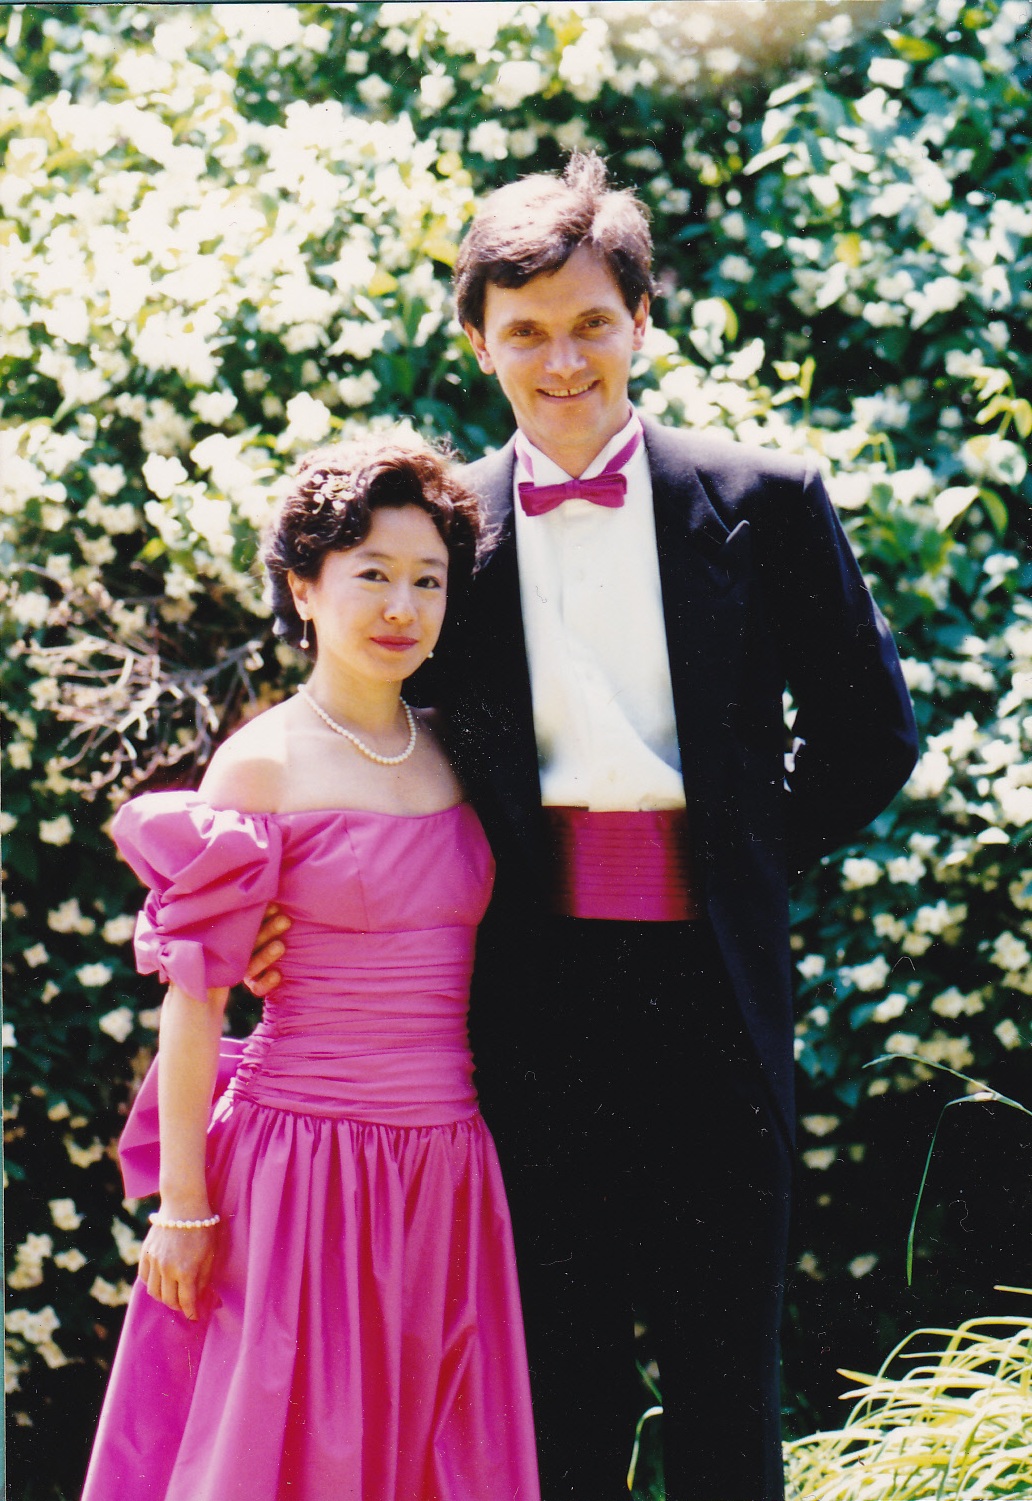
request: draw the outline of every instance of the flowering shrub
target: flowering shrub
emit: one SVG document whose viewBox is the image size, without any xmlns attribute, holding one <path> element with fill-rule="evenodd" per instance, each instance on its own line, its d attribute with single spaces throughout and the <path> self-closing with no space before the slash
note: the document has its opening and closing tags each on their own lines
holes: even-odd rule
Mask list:
<svg viewBox="0 0 1032 1501">
<path fill-rule="evenodd" d="M 926 747 L 910 787 L 868 836 L 826 861 L 799 892 L 796 918 L 803 1132 L 799 1262 L 788 1341 L 801 1370 L 818 1359 L 813 1298 L 847 1297 L 902 1244 L 907 1214 L 864 1216 L 880 1179 L 865 1149 L 886 1103 L 930 1077 L 923 1060 L 993 1074 L 1027 1054 L 1032 970 L 1032 609 L 1029 603 L 1029 353 L 1018 337 L 1030 308 L 1028 0 L 905 0 L 893 29 L 857 32 L 868 5 L 405 4 L 8 7 L 0 102 L 6 151 L 0 341 L 7 919 L 8 1397 L 28 1455 L 77 1393 L 82 1428 L 63 1463 L 73 1491 L 142 1236 L 140 1207 L 123 1202 L 112 1150 L 131 1088 L 153 1053 L 159 994 L 132 971 L 130 939 L 138 893 L 103 832 L 113 805 L 138 786 L 191 778 L 225 730 L 291 685 L 298 662 L 272 642 L 254 564 L 257 526 L 295 455 L 326 437 L 400 420 L 452 437 L 471 456 L 508 435 L 507 407 L 479 375 L 450 316 L 448 273 L 475 196 L 517 173 L 556 165 L 570 146 L 596 145 L 651 208 L 663 295 L 635 376 L 642 406 L 672 422 L 729 429 L 745 440 L 821 454 L 833 496 L 902 647 Z M 873 1078 L 861 1065 L 887 1050 L 899 1062 Z"/>
</svg>

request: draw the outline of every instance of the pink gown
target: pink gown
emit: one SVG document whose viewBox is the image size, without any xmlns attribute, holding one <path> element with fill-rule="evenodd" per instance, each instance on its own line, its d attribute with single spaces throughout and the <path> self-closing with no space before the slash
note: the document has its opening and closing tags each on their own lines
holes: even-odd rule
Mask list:
<svg viewBox="0 0 1032 1501">
<path fill-rule="evenodd" d="M 490 894 L 493 861 L 476 816 L 467 804 L 415 818 L 355 810 L 252 815 L 213 810 L 193 792 L 143 794 L 118 811 L 113 833 L 124 856 L 151 890 L 137 928 L 137 963 L 195 996 L 241 979 L 267 902 L 275 899 L 293 922 L 277 988 L 214 1112 L 207 1142 L 210 1201 L 222 1217 L 209 1307 L 196 1324 L 160 1304 L 137 1281 L 117 1350 L 82 1501 L 539 1501 L 520 1307 L 507 1206 L 493 1143 L 477 1110 L 466 1030 L 467 993 L 477 927 Z"/>
</svg>

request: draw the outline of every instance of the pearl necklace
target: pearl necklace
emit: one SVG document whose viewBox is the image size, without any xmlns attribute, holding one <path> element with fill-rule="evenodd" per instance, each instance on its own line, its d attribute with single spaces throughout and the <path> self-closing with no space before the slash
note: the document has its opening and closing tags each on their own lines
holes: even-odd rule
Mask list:
<svg viewBox="0 0 1032 1501">
<path fill-rule="evenodd" d="M 335 721 L 321 708 L 303 685 L 298 691 L 328 727 L 351 742 L 366 757 L 379 765 L 392 766 L 403 764 L 412 754 L 416 746 L 417 732 L 416 721 L 411 709 L 404 700 L 400 700 L 409 728 L 409 740 L 404 750 L 399 754 L 392 756 L 385 756 L 375 751 L 367 745 L 354 733 Z"/>
</svg>

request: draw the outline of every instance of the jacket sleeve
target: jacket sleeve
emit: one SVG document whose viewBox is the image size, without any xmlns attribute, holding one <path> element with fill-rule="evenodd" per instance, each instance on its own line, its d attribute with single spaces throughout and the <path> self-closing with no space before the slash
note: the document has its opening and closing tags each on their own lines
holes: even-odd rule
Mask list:
<svg viewBox="0 0 1032 1501">
<path fill-rule="evenodd" d="M 808 463 L 796 504 L 779 516 L 779 564 L 775 581 L 788 685 L 797 711 L 793 727 L 794 751 L 785 779 L 788 791 L 787 846 L 789 866 L 799 872 L 875 818 L 905 783 L 917 759 L 918 739 L 911 703 L 892 636 L 869 591 L 814 463 Z"/>
</svg>

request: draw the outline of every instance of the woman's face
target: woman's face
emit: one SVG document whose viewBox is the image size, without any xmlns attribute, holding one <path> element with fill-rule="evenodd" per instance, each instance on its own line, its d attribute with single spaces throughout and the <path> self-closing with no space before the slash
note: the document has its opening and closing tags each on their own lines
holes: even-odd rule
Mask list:
<svg viewBox="0 0 1032 1501">
<path fill-rule="evenodd" d="M 374 509 L 368 536 L 354 548 L 327 553 L 316 580 L 288 576 L 299 614 L 314 623 L 320 671 L 332 668 L 360 678 L 396 682 L 409 677 L 430 654 L 438 638 L 445 614 L 449 557 L 447 548 L 430 515 L 415 505 Z"/>
</svg>

